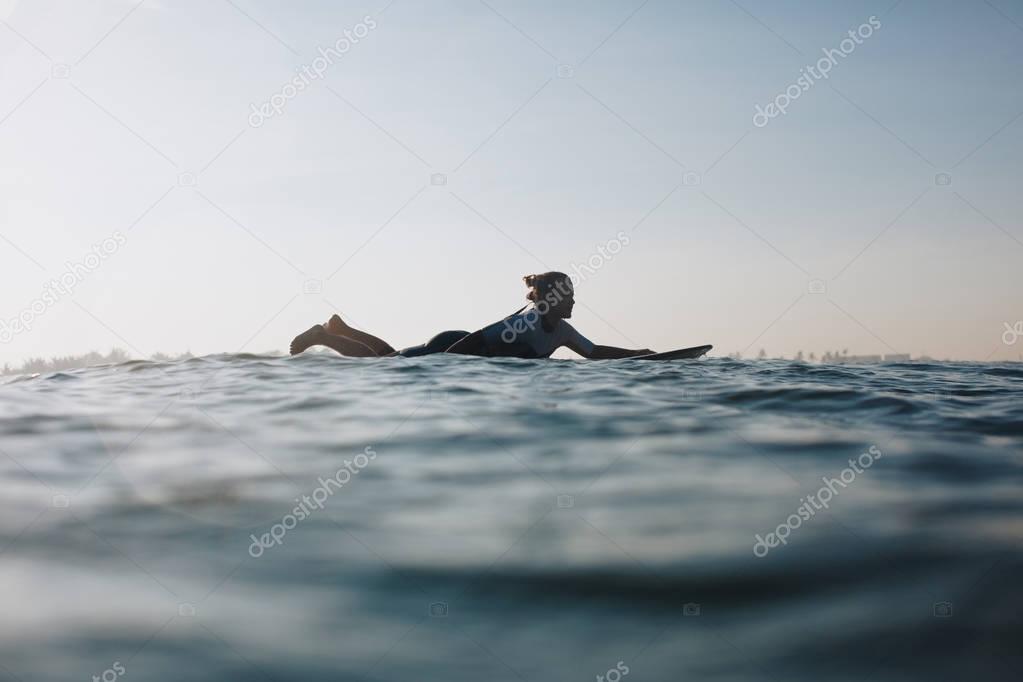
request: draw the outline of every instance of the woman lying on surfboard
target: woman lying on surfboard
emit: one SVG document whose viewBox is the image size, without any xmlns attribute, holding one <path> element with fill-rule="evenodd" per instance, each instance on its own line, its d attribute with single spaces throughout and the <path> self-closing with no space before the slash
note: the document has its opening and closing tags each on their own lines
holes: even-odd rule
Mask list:
<svg viewBox="0 0 1023 682">
<path fill-rule="evenodd" d="M 504 319 L 473 333 L 453 330 L 440 333 L 424 344 L 397 351 L 382 339 L 349 326 L 337 315 L 332 316 L 326 325 L 315 325 L 295 338 L 289 348 L 292 355 L 300 353 L 312 346 L 319 345 L 328 347 L 343 355 L 357 357 L 405 356 L 412 357 L 442 352 L 491 357 L 546 358 L 563 345 L 586 358 L 595 359 L 627 358 L 654 353 L 648 349 L 633 350 L 593 344 L 567 322 L 575 302 L 571 279 L 562 272 L 549 272 L 523 277 L 528 289 L 527 298 L 533 304 Z"/>
</svg>

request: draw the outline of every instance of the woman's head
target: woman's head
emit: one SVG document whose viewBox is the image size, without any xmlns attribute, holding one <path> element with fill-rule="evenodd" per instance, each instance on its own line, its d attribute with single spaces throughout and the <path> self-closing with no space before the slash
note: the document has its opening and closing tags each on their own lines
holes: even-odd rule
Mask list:
<svg viewBox="0 0 1023 682">
<path fill-rule="evenodd" d="M 574 304 L 574 290 L 570 277 L 564 273 L 555 271 L 543 273 L 524 276 L 523 280 L 528 288 L 527 299 L 534 302 L 537 309 L 542 315 L 554 318 L 570 318 Z"/>
</svg>

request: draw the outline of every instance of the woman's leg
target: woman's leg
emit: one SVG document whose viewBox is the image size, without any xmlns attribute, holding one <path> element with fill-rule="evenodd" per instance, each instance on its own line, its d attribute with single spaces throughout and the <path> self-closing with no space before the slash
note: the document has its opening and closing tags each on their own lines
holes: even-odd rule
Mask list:
<svg viewBox="0 0 1023 682">
<path fill-rule="evenodd" d="M 378 353 L 374 349 L 355 339 L 330 333 L 323 325 L 317 324 L 296 337 L 291 343 L 290 350 L 292 355 L 298 354 L 315 345 L 322 345 L 330 348 L 343 355 L 354 357 L 378 357 Z"/>
<path fill-rule="evenodd" d="M 457 330 L 452 330 L 438 333 L 426 343 L 401 350 L 397 353 L 404 357 L 415 357 L 444 352 L 454 344 L 464 337 L 468 336 L 468 332 Z"/>
<path fill-rule="evenodd" d="M 330 319 L 325 326 L 326 330 L 332 334 L 345 337 L 356 341 L 368 347 L 374 351 L 376 355 L 381 356 L 387 355 L 395 353 L 395 349 L 380 338 L 347 325 L 336 313 Z"/>
<path fill-rule="evenodd" d="M 374 357 L 394 355 L 396 351 L 388 344 L 378 337 L 350 327 L 335 313 L 325 325 L 315 325 L 295 338 L 290 349 L 292 355 L 300 353 L 313 345 L 322 345 L 333 349 L 343 355 L 354 357 Z"/>
</svg>

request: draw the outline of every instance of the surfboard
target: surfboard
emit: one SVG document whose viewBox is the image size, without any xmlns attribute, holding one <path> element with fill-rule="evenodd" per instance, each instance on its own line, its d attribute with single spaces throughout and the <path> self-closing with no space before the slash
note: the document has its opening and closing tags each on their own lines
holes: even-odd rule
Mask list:
<svg viewBox="0 0 1023 682">
<path fill-rule="evenodd" d="M 657 360 L 662 361 L 684 359 L 692 359 L 701 357 L 713 348 L 712 344 L 688 348 L 637 356 L 631 358 L 638 360 Z"/>
</svg>

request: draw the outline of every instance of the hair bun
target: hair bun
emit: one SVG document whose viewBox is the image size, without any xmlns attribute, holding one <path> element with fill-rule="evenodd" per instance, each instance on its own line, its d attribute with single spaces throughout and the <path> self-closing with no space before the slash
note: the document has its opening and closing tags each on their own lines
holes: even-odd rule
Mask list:
<svg viewBox="0 0 1023 682">
<path fill-rule="evenodd" d="M 553 289 L 557 286 L 559 288 L 563 286 L 562 282 L 567 282 L 570 289 L 572 282 L 568 275 L 558 271 L 551 271 L 543 273 L 526 275 L 522 279 L 529 289 L 526 299 L 534 302 L 539 301 Z"/>
</svg>

